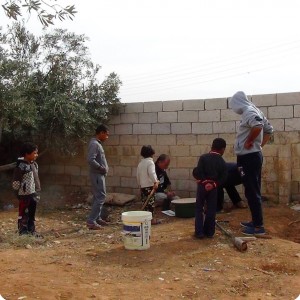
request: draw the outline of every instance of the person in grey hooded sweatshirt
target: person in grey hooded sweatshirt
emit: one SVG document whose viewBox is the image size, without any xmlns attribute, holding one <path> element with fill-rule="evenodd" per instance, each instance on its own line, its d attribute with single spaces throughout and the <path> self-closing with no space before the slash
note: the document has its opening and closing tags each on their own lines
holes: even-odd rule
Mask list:
<svg viewBox="0 0 300 300">
<path fill-rule="evenodd" d="M 247 198 L 249 207 L 251 212 L 252 220 L 247 222 L 240 222 L 241 226 L 244 227 L 243 234 L 248 235 L 254 235 L 265 234 L 261 201 L 261 172 L 263 160 L 262 147 L 269 141 L 270 137 L 273 132 L 273 128 L 262 112 L 249 100 L 244 92 L 238 91 L 229 101 L 229 107 L 237 114 L 241 115 L 241 119 L 235 143 L 235 152 L 237 156 L 237 163 L 242 179 L 243 184 L 245 188 L 245 197 Z"/>
<path fill-rule="evenodd" d="M 102 228 L 102 225 L 108 225 L 107 222 L 101 219 L 101 213 L 103 205 L 105 201 L 106 195 L 106 190 L 105 177 L 108 172 L 108 166 L 102 144 L 109 136 L 109 130 L 106 125 L 100 124 L 96 129 L 96 136 L 90 140 L 88 148 L 87 160 L 89 165 L 90 176 L 93 198 L 92 206 L 90 214 L 87 221 L 87 227 L 92 230 L 98 230 Z"/>
</svg>

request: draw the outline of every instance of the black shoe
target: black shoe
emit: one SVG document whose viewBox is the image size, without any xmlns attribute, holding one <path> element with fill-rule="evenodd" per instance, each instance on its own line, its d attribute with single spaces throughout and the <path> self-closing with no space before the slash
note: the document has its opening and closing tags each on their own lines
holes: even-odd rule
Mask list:
<svg viewBox="0 0 300 300">
<path fill-rule="evenodd" d="M 196 234 L 195 232 L 194 237 L 197 239 L 203 239 L 206 237 L 202 234 Z"/>
</svg>

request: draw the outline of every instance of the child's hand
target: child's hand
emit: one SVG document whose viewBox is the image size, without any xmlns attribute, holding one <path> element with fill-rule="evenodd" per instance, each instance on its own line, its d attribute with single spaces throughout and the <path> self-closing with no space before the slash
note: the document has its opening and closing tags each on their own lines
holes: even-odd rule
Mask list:
<svg viewBox="0 0 300 300">
<path fill-rule="evenodd" d="M 160 182 L 158 181 L 154 183 L 153 188 L 155 190 L 157 190 Z"/>
<path fill-rule="evenodd" d="M 205 186 L 205 190 L 208 191 L 210 191 L 214 189 L 214 185 L 211 183 L 207 183 Z"/>
</svg>

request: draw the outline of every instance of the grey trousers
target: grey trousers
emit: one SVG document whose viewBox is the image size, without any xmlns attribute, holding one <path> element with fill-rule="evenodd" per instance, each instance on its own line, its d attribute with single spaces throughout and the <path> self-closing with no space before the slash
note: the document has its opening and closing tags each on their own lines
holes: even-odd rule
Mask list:
<svg viewBox="0 0 300 300">
<path fill-rule="evenodd" d="M 105 176 L 100 174 L 94 173 L 90 173 L 91 186 L 92 190 L 93 197 L 91 211 L 89 216 L 87 220 L 88 223 L 95 223 L 97 219 L 101 219 L 100 217 L 102 208 L 105 201 L 106 195 L 106 193 Z"/>
</svg>

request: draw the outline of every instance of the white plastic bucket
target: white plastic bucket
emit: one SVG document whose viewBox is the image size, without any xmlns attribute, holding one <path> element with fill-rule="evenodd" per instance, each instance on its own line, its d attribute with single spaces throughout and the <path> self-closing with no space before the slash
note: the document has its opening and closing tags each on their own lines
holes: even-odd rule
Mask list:
<svg viewBox="0 0 300 300">
<path fill-rule="evenodd" d="M 122 214 L 123 230 L 122 235 L 123 233 L 123 240 L 125 249 L 132 250 L 147 250 L 150 246 L 151 227 L 152 213 L 145 211 L 130 211 L 128 212 L 123 212 Z"/>
</svg>

